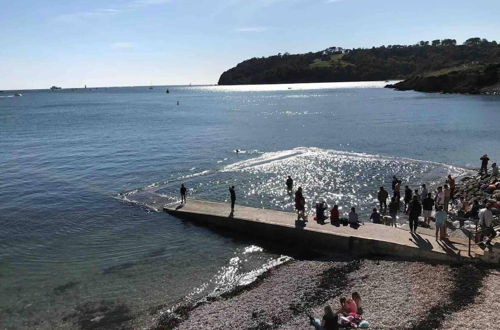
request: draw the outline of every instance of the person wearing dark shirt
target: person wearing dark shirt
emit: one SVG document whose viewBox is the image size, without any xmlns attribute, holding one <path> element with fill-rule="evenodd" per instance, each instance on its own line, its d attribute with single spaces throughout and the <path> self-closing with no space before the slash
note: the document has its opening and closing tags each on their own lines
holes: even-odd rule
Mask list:
<svg viewBox="0 0 500 330">
<path fill-rule="evenodd" d="M 396 184 L 400 181 L 398 179 L 394 174 L 392 182 L 392 189 L 394 192 Z"/>
<path fill-rule="evenodd" d="M 310 320 L 310 324 L 314 326 L 315 329 L 320 330 L 337 330 L 339 329 L 338 318 L 338 314 L 334 314 L 332 309 L 331 307 L 327 305 L 324 309 L 324 314 L 322 319 L 321 322 L 317 319 L 315 319 L 311 316 L 309 316 Z"/>
<path fill-rule="evenodd" d="M 231 203 L 231 213 L 235 212 L 234 211 L 234 208 L 236 199 L 235 188 L 236 187 L 232 186 L 229 188 Z"/>
<path fill-rule="evenodd" d="M 184 184 L 181 184 L 180 192 L 181 196 L 181 203 L 184 204 L 186 203 L 187 189 Z"/>
<path fill-rule="evenodd" d="M 480 211 L 480 205 L 478 201 L 479 200 L 474 200 L 473 204 L 471 208 L 465 215 L 467 218 L 478 219 L 479 209 Z"/>
<path fill-rule="evenodd" d="M 410 186 L 405 186 L 404 203 L 404 209 L 406 214 L 408 214 L 408 207 L 410 203 L 412 200 L 412 190 L 408 187 Z"/>
<path fill-rule="evenodd" d="M 430 225 L 430 219 L 432 215 L 432 212 L 434 204 L 434 200 L 431 193 L 428 193 L 426 198 L 423 199 L 422 204 L 423 208 L 423 212 L 424 220 L 427 225 Z"/>
<path fill-rule="evenodd" d="M 409 205 L 408 210 L 410 231 L 412 232 L 416 232 L 418 224 L 418 219 L 422 212 L 422 207 L 420 201 L 417 196 L 413 196 L 413 199 Z"/>
<path fill-rule="evenodd" d="M 388 192 L 383 188 L 385 187 L 380 187 L 380 189 L 377 196 L 379 203 L 381 212 L 386 212 L 387 208 L 387 204 Z"/>
<path fill-rule="evenodd" d="M 297 211 L 297 220 L 300 220 L 301 218 L 305 221 L 307 221 L 305 217 L 305 199 L 303 196 L 303 191 L 301 187 L 299 187 L 295 193 L 295 198 L 294 200 L 295 204 L 295 208 Z"/>
<path fill-rule="evenodd" d="M 320 200 L 320 202 L 316 204 L 316 219 L 319 224 L 324 224 L 324 221 L 326 218 L 324 213 L 326 209 L 327 211 L 327 206 L 325 202 L 322 200 Z"/>
<path fill-rule="evenodd" d="M 487 166 L 488 168 L 488 163 L 489 159 L 487 154 L 485 154 L 480 158 L 481 162 L 481 168 L 479 173 L 482 174 L 484 172 L 487 176 L 487 170 L 488 172 Z"/>
<path fill-rule="evenodd" d="M 372 220 L 372 222 L 376 224 L 380 224 L 381 222 L 381 218 L 380 213 L 378 213 L 376 208 L 373 208 L 373 211 L 370 217 L 370 220 Z"/>
<path fill-rule="evenodd" d="M 293 188 L 293 180 L 290 175 L 289 177 L 288 175 L 288 177 L 286 181 L 287 190 L 290 194 L 292 192 Z"/>
</svg>

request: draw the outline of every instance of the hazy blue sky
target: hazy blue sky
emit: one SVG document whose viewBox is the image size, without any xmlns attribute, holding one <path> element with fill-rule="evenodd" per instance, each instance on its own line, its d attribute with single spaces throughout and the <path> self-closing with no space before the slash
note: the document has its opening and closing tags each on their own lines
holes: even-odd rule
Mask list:
<svg viewBox="0 0 500 330">
<path fill-rule="evenodd" d="M 331 46 L 350 47 L 368 47 L 386 44 L 406 44 L 446 37 L 455 38 L 459 42 L 474 36 L 500 41 L 500 0 L 247 0 L 44 0 L 0 0 L 0 89 L 31 88 L 47 88 L 55 84 L 64 87 L 141 85 L 160 84 L 216 83 L 220 74 L 242 60 L 284 52 L 296 53 L 321 50 Z"/>
</svg>

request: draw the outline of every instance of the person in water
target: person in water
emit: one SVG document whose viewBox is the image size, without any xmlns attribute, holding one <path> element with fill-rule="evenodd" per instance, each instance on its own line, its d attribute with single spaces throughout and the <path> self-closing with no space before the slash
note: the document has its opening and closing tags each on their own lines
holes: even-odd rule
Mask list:
<svg viewBox="0 0 500 330">
<path fill-rule="evenodd" d="M 236 201 L 235 186 L 231 186 L 229 189 L 231 204 L 231 213 L 235 212 L 234 211 L 235 201 Z"/>
<path fill-rule="evenodd" d="M 419 197 L 417 196 L 413 196 L 413 199 L 409 205 L 408 210 L 410 231 L 416 233 L 418 225 L 418 219 L 422 212 L 422 208 Z"/>
<path fill-rule="evenodd" d="M 387 206 L 388 192 L 381 186 L 377 196 L 379 203 L 380 211 L 385 213 L 387 210 Z"/>
<path fill-rule="evenodd" d="M 292 180 L 291 176 L 288 176 L 287 180 L 286 181 L 286 185 L 288 193 L 291 193 L 293 190 L 293 178 Z"/>
<path fill-rule="evenodd" d="M 310 320 L 310 324 L 314 326 L 315 329 L 320 330 L 335 330 L 339 329 L 338 320 L 338 314 L 334 314 L 332 308 L 328 305 L 324 307 L 324 314 L 322 318 L 321 322 L 317 319 L 315 319 L 311 316 L 309 316 Z"/>
<path fill-rule="evenodd" d="M 298 216 L 297 220 L 300 220 L 301 218 L 305 221 L 307 221 L 305 218 L 305 199 L 303 195 L 302 187 L 299 187 L 295 193 L 295 200 L 294 198 L 295 206 L 296 211 L 297 209 L 297 214 Z"/>
<path fill-rule="evenodd" d="M 184 204 L 186 203 L 187 189 L 184 184 L 181 184 L 180 192 L 181 198 L 181 203 Z"/>
</svg>

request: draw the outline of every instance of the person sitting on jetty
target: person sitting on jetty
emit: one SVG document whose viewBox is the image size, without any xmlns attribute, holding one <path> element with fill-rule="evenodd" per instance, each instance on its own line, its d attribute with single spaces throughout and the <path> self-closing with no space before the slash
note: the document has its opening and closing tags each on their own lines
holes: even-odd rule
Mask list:
<svg viewBox="0 0 500 330">
<path fill-rule="evenodd" d="M 370 217 L 370 220 L 372 220 L 372 222 L 376 224 L 380 224 L 381 222 L 381 216 L 379 212 L 378 212 L 376 208 L 373 208 L 372 213 Z"/>
<path fill-rule="evenodd" d="M 418 225 L 418 219 L 422 212 L 422 208 L 419 197 L 417 196 L 413 196 L 413 199 L 409 205 L 408 209 L 409 221 L 410 231 L 416 233 Z"/>
<path fill-rule="evenodd" d="M 392 219 L 392 221 L 391 226 L 392 226 L 396 227 L 397 213 L 398 215 L 399 207 L 399 201 L 395 201 L 397 200 L 393 197 L 392 196 L 391 201 L 389 204 L 389 214 Z"/>
<path fill-rule="evenodd" d="M 483 241 L 485 236 L 486 237 L 490 237 L 491 238 L 495 236 L 495 231 L 493 227 L 493 214 L 491 210 L 492 205 L 490 204 L 492 203 L 487 203 L 485 207 L 479 211 L 479 223 L 478 223 L 481 228 L 481 241 Z"/>
<path fill-rule="evenodd" d="M 445 183 L 443 192 L 444 194 L 444 200 L 443 204 L 444 208 L 444 211 L 447 212 L 449 211 L 449 205 L 451 198 L 451 190 L 447 184 L 446 185 Z"/>
<path fill-rule="evenodd" d="M 446 238 L 445 235 L 444 227 L 446 226 L 447 214 L 443 209 L 443 206 L 439 205 L 441 206 L 437 206 L 437 210 L 435 214 L 435 218 L 436 222 L 435 221 L 436 230 L 435 234 L 436 236 L 436 240 L 438 240 L 438 235 L 439 233 L 439 238 L 440 240 L 444 240 Z"/>
<path fill-rule="evenodd" d="M 180 192 L 181 198 L 181 204 L 185 204 L 186 203 L 187 189 L 184 184 L 181 184 Z"/>
<path fill-rule="evenodd" d="M 449 186 L 450 190 L 450 200 L 452 200 L 454 199 L 454 195 L 456 186 L 455 179 L 450 175 L 448 175 L 447 180 L 448 181 L 446 181 Z"/>
<path fill-rule="evenodd" d="M 293 190 L 293 180 L 290 175 L 289 177 L 288 175 L 287 181 L 286 179 L 286 184 L 288 193 L 291 193 Z"/>
<path fill-rule="evenodd" d="M 387 208 L 387 202 L 386 202 L 388 198 L 388 192 L 381 186 L 377 196 L 379 203 L 380 211 L 384 213 L 386 212 Z"/>
<path fill-rule="evenodd" d="M 332 225 L 336 225 L 336 226 L 340 225 L 340 216 L 338 208 L 338 205 L 335 204 L 330 211 L 330 221 Z"/>
<path fill-rule="evenodd" d="M 303 196 L 303 192 L 302 187 L 299 187 L 295 193 L 295 200 L 294 198 L 295 205 L 295 209 L 297 210 L 297 214 L 298 216 L 297 220 L 300 220 L 301 218 L 305 221 L 307 221 L 305 217 L 305 199 Z"/>
<path fill-rule="evenodd" d="M 480 158 L 481 162 L 481 168 L 479 172 L 479 174 L 483 174 L 483 171 L 486 176 L 488 174 L 487 171 L 489 159 L 487 154 L 485 154 Z"/>
<path fill-rule="evenodd" d="M 422 201 L 427 198 L 428 192 L 426 185 L 427 184 L 423 184 L 421 185 L 422 189 L 422 192 L 421 197 Z"/>
<path fill-rule="evenodd" d="M 408 207 L 409 205 L 412 200 L 412 190 L 408 187 L 410 186 L 405 186 L 404 201 L 404 213 L 407 214 L 408 214 Z"/>
<path fill-rule="evenodd" d="M 338 320 L 338 314 L 334 314 L 332 308 L 328 305 L 324 307 L 324 314 L 321 321 L 309 315 L 310 323 L 310 324 L 314 326 L 315 329 L 320 330 L 335 330 L 339 329 Z"/>
<path fill-rule="evenodd" d="M 491 176 L 495 178 L 499 177 L 499 169 L 496 163 L 493 163 L 491 167 L 492 167 L 492 171 Z"/>
<path fill-rule="evenodd" d="M 362 224 L 359 220 L 358 214 L 356 213 L 355 208 L 356 207 L 351 207 L 351 212 L 350 212 L 348 217 L 350 226 L 355 229 L 360 228 L 358 227 Z"/>
<path fill-rule="evenodd" d="M 230 194 L 231 206 L 231 214 L 234 213 L 234 209 L 236 198 L 235 190 L 235 186 L 231 186 L 229 189 Z"/>
<path fill-rule="evenodd" d="M 328 208 L 327 204 L 322 200 L 321 200 L 317 203 L 316 204 L 316 219 L 319 224 L 324 224 L 325 222 L 323 221 L 327 218 L 326 217 L 324 213 Z"/>
<path fill-rule="evenodd" d="M 428 193 L 426 197 L 422 202 L 423 211 L 424 221 L 429 227 L 430 225 L 430 221 L 432 216 L 432 212 L 434 204 L 434 201 L 431 193 Z"/>
</svg>

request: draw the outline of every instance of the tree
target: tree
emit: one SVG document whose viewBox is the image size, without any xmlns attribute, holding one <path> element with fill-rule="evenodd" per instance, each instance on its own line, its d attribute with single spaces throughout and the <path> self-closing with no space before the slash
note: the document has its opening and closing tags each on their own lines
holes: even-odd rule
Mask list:
<svg viewBox="0 0 500 330">
<path fill-rule="evenodd" d="M 464 43 L 465 46 L 473 46 L 480 45 L 481 43 L 481 38 L 475 37 L 476 38 L 471 38 L 467 39 Z"/>
<path fill-rule="evenodd" d="M 444 46 L 455 46 L 457 42 L 456 41 L 455 39 L 445 39 L 441 41 L 441 45 Z"/>
<path fill-rule="evenodd" d="M 441 40 L 437 39 L 432 41 L 432 46 L 440 46 L 441 44 Z"/>
<path fill-rule="evenodd" d="M 428 46 L 429 45 L 429 41 L 420 41 L 419 44 L 419 46 Z"/>
</svg>

